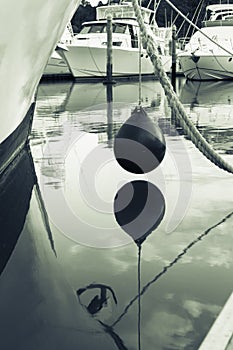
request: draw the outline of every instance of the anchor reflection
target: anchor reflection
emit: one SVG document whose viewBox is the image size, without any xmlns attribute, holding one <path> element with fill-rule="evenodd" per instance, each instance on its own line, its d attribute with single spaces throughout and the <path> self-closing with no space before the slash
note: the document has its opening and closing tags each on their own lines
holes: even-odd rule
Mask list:
<svg viewBox="0 0 233 350">
<path fill-rule="evenodd" d="M 14 249 L 21 232 L 24 225 L 29 207 L 33 187 L 36 182 L 36 178 L 32 165 L 32 159 L 29 152 L 25 150 L 17 157 L 0 178 L 0 225 L 1 229 L 0 240 L 0 276 L 3 271 Z"/>
<path fill-rule="evenodd" d="M 37 180 L 32 157 L 29 149 L 24 149 L 0 177 L 0 222 L 1 226 L 0 239 L 0 329 L 1 348 L 5 350 L 20 349 L 27 350 L 31 349 L 42 350 L 58 349 L 62 350 L 87 349 L 93 349 L 98 340 L 99 347 L 104 350 L 117 349 L 112 341 L 103 331 L 102 327 L 89 317 L 78 303 L 75 295 L 62 272 L 58 263 L 51 229 Z M 103 288 L 102 295 L 103 301 L 105 293 Z"/>
<path fill-rule="evenodd" d="M 102 284 L 91 284 L 83 288 L 81 288 L 76 291 L 77 295 L 81 304 L 83 305 L 83 304 L 80 297 L 83 293 L 89 290 L 95 289 L 99 289 L 100 291 L 100 295 L 95 295 L 86 307 L 87 311 L 92 315 L 94 315 L 99 312 L 102 308 L 107 306 L 109 297 L 107 295 L 107 291 L 111 291 L 110 292 L 115 303 L 116 305 L 117 303 L 117 299 L 115 294 L 112 288 L 109 286 Z"/>
<path fill-rule="evenodd" d="M 95 316 L 100 312 L 103 307 L 107 307 L 108 306 L 108 302 L 109 296 L 107 296 L 107 292 L 109 291 L 115 304 L 117 304 L 117 300 L 116 295 L 112 288 L 110 286 L 103 284 L 97 283 L 93 283 L 85 287 L 81 288 L 76 291 L 80 304 L 85 307 L 87 311 L 91 316 Z M 109 335 L 110 335 L 118 349 L 121 350 L 128 350 L 123 341 L 118 334 L 114 331 L 113 327 L 108 325 L 104 322 L 99 319 L 97 319 L 98 323 L 102 326 L 105 332 Z M 81 299 L 81 295 L 93 289 L 95 289 L 93 290 L 99 289 L 99 296 L 98 294 L 93 297 L 90 302 L 89 301 L 84 304 Z"/>
</svg>

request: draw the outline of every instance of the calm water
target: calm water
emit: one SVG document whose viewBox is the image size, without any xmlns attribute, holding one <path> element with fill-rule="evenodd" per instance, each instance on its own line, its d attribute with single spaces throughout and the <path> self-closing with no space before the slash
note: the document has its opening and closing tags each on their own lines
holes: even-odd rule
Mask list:
<svg viewBox="0 0 233 350">
<path fill-rule="evenodd" d="M 151 81 L 142 83 L 142 104 L 155 126 L 162 130 L 166 140 L 166 153 L 161 165 L 147 174 L 136 175 L 121 169 L 114 156 L 114 136 L 130 116 L 138 101 L 138 83 L 118 84 L 112 88 L 113 103 L 106 103 L 106 87 L 101 84 L 43 83 L 39 85 L 36 111 L 31 134 L 30 145 L 34 164 L 27 165 L 35 170 L 37 177 L 28 188 L 29 194 L 24 210 L 25 223 L 18 224 L 19 239 L 11 259 L 6 266 L 3 275 L 6 286 L 2 295 L 12 305 L 10 313 L 5 310 L 6 325 L 13 316 L 17 322 L 32 322 L 34 331 L 41 330 L 43 344 L 44 322 L 50 325 L 57 322 L 61 326 L 51 327 L 49 332 L 51 339 L 57 338 L 58 349 L 132 349 L 158 350 L 179 349 L 197 349 L 233 288 L 232 274 L 233 266 L 233 180 L 232 175 L 221 170 L 207 160 L 171 121 L 171 111 L 158 81 Z M 182 78 L 178 83 L 179 95 L 193 121 L 211 145 L 229 162 L 233 165 L 233 83 L 186 83 Z M 127 188 L 130 195 L 123 198 L 124 210 L 132 199 L 131 191 L 136 181 L 150 182 L 163 200 L 159 203 L 165 210 L 161 223 L 151 220 L 155 227 L 142 244 L 140 261 L 138 247 L 131 237 L 137 230 L 143 230 L 150 220 L 158 203 L 148 201 L 144 211 L 136 214 L 132 211 L 126 212 L 135 224 L 123 226 L 117 223 L 114 208 L 123 188 Z M 18 309 L 19 300 L 8 294 L 17 287 L 19 296 L 30 294 L 29 300 L 22 301 L 21 310 L 34 310 L 31 315 L 23 318 Z M 29 349 L 46 348 L 37 339 L 38 345 Z M 19 288 L 17 284 L 20 274 L 24 287 Z M 47 305 L 37 313 L 37 305 Z M 24 256 L 25 262 L 19 265 L 20 256 Z M 34 344 L 35 338 L 31 337 L 29 344 Z M 11 332 L 6 326 L 5 333 Z M 139 199 L 144 196 L 139 192 Z"/>
</svg>

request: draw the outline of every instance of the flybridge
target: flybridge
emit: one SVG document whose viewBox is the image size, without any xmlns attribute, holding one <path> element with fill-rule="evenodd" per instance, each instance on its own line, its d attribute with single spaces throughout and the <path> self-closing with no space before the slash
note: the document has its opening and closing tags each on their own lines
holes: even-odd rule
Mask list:
<svg viewBox="0 0 233 350">
<path fill-rule="evenodd" d="M 106 19 L 109 14 L 111 14 L 113 19 L 135 19 L 136 21 L 136 18 L 132 4 L 133 3 L 127 2 L 121 2 L 119 5 L 118 3 L 104 6 L 101 6 L 97 8 L 97 20 L 99 20 Z M 142 15 L 144 22 L 144 23 L 149 24 L 153 11 L 150 10 L 146 8 L 141 8 Z"/>
<path fill-rule="evenodd" d="M 210 20 L 214 20 L 218 19 L 218 16 L 221 15 L 228 15 L 233 13 L 233 4 L 221 4 L 217 5 L 210 5 L 206 7 L 206 10 L 211 12 L 210 15 Z"/>
<path fill-rule="evenodd" d="M 207 14 L 207 20 L 203 21 L 202 24 L 203 27 L 228 26 L 232 26 L 233 24 L 233 4 L 220 4 L 218 5 L 211 5 L 207 6 L 206 10 Z"/>
</svg>

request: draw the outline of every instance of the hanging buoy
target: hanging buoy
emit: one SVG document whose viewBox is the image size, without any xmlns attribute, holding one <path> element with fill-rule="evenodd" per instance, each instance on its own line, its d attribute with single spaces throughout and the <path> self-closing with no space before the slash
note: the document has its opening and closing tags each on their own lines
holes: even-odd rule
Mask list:
<svg viewBox="0 0 233 350">
<path fill-rule="evenodd" d="M 149 182 L 142 180 L 136 180 L 125 184 L 117 193 L 114 200 L 114 214 L 117 222 L 126 233 L 130 235 L 137 245 L 141 245 L 150 233 L 158 227 L 165 213 L 165 201 L 162 193 L 156 186 Z"/>
<path fill-rule="evenodd" d="M 165 154 L 166 148 L 164 136 L 160 128 L 154 124 L 145 111 L 141 106 L 137 106 L 132 113 L 129 119 L 122 125 L 115 138 L 114 143 L 114 153 L 117 161 L 122 168 L 132 173 L 141 174 L 149 172 L 155 169 L 162 161 Z"/>
</svg>

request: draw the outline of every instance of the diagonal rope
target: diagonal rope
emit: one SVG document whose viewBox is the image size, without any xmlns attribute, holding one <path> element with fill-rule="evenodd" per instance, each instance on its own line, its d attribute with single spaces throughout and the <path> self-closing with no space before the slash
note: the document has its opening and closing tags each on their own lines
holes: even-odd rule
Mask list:
<svg viewBox="0 0 233 350">
<path fill-rule="evenodd" d="M 165 265 L 163 269 L 148 282 L 146 283 L 142 289 L 140 287 L 140 293 L 133 297 L 130 301 L 126 306 L 123 312 L 118 317 L 111 326 L 111 327 L 115 327 L 128 312 L 128 311 L 135 302 L 139 297 L 143 296 L 150 287 L 152 285 L 155 283 L 172 268 L 193 248 L 196 244 L 202 241 L 205 237 L 209 235 L 211 231 L 219 226 L 223 223 L 224 223 L 233 216 L 233 212 L 231 212 L 218 222 L 212 226 L 207 229 L 187 245 L 169 264 Z"/>
<path fill-rule="evenodd" d="M 178 97 L 174 91 L 170 81 L 168 77 L 163 68 L 162 63 L 160 59 L 156 45 L 151 35 L 147 33 L 147 30 L 143 20 L 140 8 L 137 0 L 132 0 L 134 10 L 142 35 L 142 39 L 152 63 L 154 66 L 158 76 L 158 78 L 164 90 L 171 107 L 175 113 L 175 115 L 184 131 L 190 138 L 194 144 L 203 154 L 207 158 L 213 163 L 220 168 L 228 172 L 233 173 L 233 166 L 224 160 L 209 144 L 201 134 L 189 118 L 182 104 L 179 100 Z"/>
</svg>

